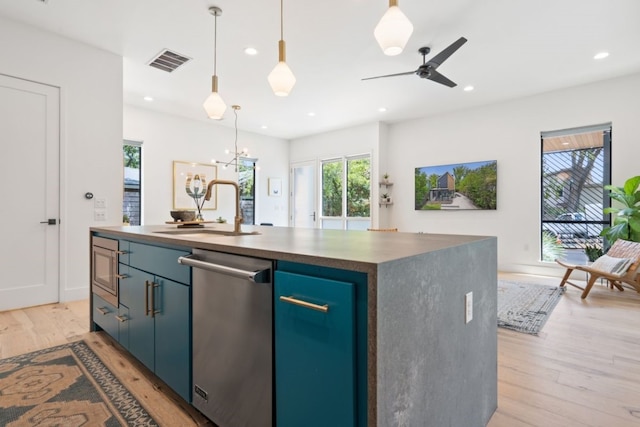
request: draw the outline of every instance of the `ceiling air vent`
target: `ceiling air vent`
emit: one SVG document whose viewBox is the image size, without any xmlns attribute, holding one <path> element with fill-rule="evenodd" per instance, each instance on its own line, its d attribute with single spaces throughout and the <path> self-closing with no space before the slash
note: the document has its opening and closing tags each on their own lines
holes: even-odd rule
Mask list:
<svg viewBox="0 0 640 427">
<path fill-rule="evenodd" d="M 149 63 L 148 65 L 155 68 L 168 72 L 172 72 L 185 63 L 191 59 L 185 56 L 169 50 L 165 49 L 153 59 Z"/>
</svg>

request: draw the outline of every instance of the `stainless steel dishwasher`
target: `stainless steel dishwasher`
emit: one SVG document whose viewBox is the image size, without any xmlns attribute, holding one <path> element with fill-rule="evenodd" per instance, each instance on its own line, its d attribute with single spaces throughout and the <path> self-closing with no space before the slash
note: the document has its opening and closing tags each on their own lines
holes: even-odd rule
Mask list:
<svg viewBox="0 0 640 427">
<path fill-rule="evenodd" d="M 193 359 L 192 363 L 193 405 L 220 427 L 265 427 L 273 425 L 272 398 L 273 394 L 272 331 L 273 304 L 272 261 L 195 249 L 192 255 L 179 258 L 178 262 L 192 267 L 192 301 Z"/>
</svg>

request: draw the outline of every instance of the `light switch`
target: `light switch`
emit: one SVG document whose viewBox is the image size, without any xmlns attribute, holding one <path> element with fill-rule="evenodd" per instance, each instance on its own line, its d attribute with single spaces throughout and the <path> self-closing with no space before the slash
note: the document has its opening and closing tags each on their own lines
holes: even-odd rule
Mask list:
<svg viewBox="0 0 640 427">
<path fill-rule="evenodd" d="M 97 209 L 106 209 L 107 207 L 107 199 L 103 197 L 99 198 L 95 198 L 94 201 L 94 208 Z"/>
</svg>

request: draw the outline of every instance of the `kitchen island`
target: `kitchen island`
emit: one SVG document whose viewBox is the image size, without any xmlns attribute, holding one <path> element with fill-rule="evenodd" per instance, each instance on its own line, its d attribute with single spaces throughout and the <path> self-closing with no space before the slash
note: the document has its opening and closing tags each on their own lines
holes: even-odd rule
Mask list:
<svg viewBox="0 0 640 427">
<path fill-rule="evenodd" d="M 187 253 L 197 249 L 240 255 L 274 261 L 277 287 L 279 275 L 354 283 L 354 347 L 353 426 L 485 426 L 497 406 L 497 250 L 495 237 L 430 234 L 394 233 L 243 226 L 243 231 L 260 233 L 240 235 L 213 233 L 233 231 L 225 225 L 209 226 L 202 230 L 159 226 L 95 227 L 90 230 L 92 235 Z M 305 395 L 306 390 L 287 390 L 287 399 L 279 394 L 279 358 L 290 358 L 293 364 L 298 356 L 279 353 L 275 348 L 275 400 L 277 407 L 287 407 L 286 401 Z M 281 347 L 296 352 L 299 347 L 284 342 Z M 278 343 L 280 326 L 274 325 L 274 341 Z M 285 416 L 277 415 L 277 425 L 283 427 Z M 321 370 L 322 359 L 310 362 Z M 467 313 L 468 299 L 473 313 Z M 335 366 L 327 366 L 327 372 L 331 372 Z M 335 393 L 340 393 L 338 387 L 332 386 Z M 321 390 L 324 395 L 332 390 Z"/>
</svg>

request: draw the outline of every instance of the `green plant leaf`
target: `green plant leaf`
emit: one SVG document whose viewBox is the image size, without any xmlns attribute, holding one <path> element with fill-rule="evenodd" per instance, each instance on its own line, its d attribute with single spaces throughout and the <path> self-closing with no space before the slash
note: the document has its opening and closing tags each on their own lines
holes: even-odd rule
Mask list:
<svg viewBox="0 0 640 427">
<path fill-rule="evenodd" d="M 628 223 L 624 221 L 603 230 L 601 235 L 605 236 L 610 243 L 612 243 L 616 240 L 620 238 L 626 240 L 629 238 L 629 234 Z"/>
<path fill-rule="evenodd" d="M 620 194 L 624 194 L 624 188 L 622 187 L 617 186 L 613 185 L 606 185 L 604 188 L 607 190 L 611 191 L 613 193 Z"/>
<path fill-rule="evenodd" d="M 636 176 L 631 178 L 630 178 L 625 182 L 624 189 L 625 194 L 632 195 L 634 194 L 640 185 L 640 176 Z"/>
<path fill-rule="evenodd" d="M 608 208 L 604 208 L 603 211 L 604 214 L 612 214 L 610 213 L 617 214 L 620 210 L 620 209 L 613 207 L 606 207 Z"/>
</svg>

